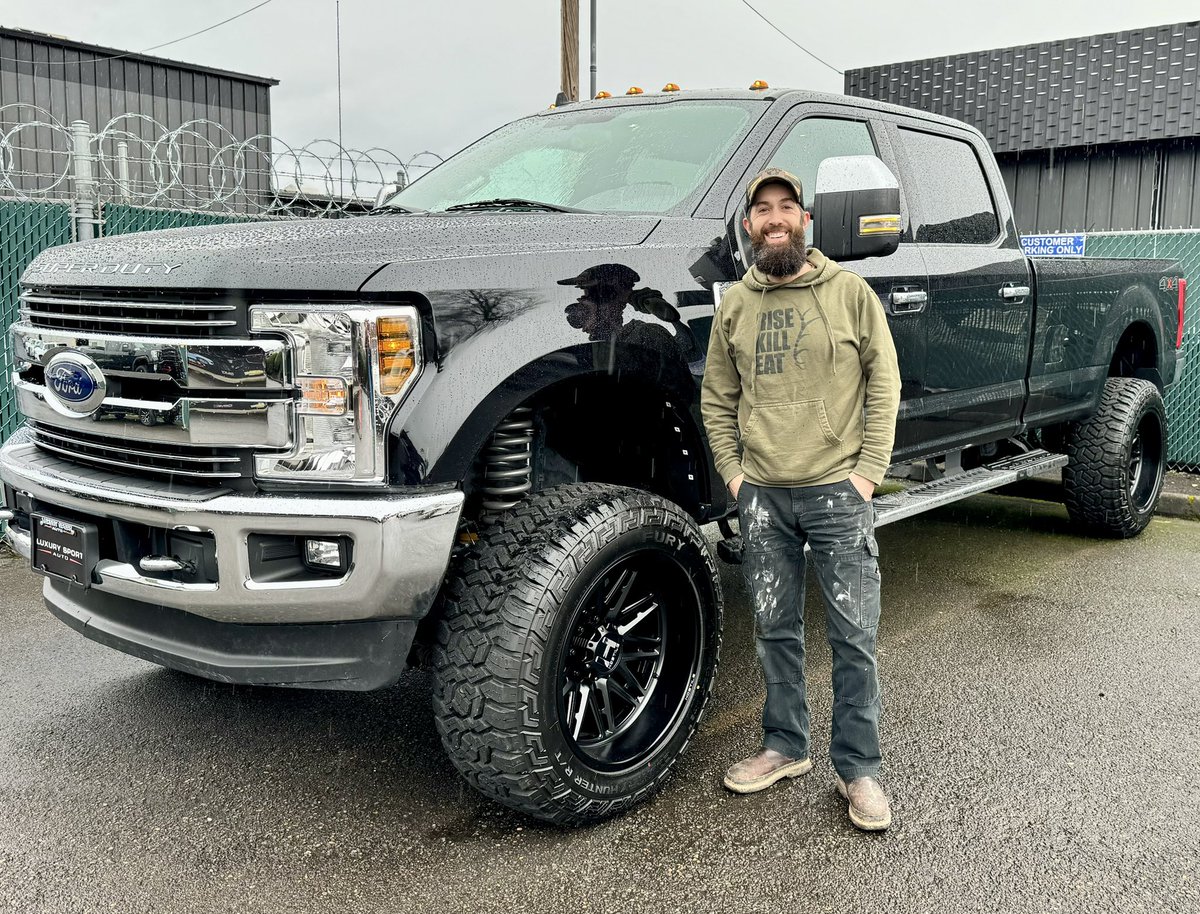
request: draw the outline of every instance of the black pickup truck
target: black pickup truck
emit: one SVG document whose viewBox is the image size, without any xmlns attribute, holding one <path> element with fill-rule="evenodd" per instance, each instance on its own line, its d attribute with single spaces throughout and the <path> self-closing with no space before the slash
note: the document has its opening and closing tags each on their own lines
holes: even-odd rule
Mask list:
<svg viewBox="0 0 1200 914">
<path fill-rule="evenodd" d="M 739 558 L 730 499 L 712 464 L 697 405 L 709 333 L 722 290 L 740 277 L 751 253 L 740 226 L 745 182 L 768 163 L 785 167 L 814 189 L 815 246 L 865 276 L 884 304 L 899 354 L 903 392 L 893 461 L 923 468 L 925 481 L 876 500 L 879 524 L 1052 467 L 1063 466 L 1066 509 L 1089 535 L 1132 536 L 1148 522 L 1161 488 L 1168 432 L 1161 394 L 1179 376 L 1184 285 L 1175 262 L 1025 258 L 997 167 L 981 134 L 961 123 L 911 110 L 805 91 L 693 91 L 592 101 L 534 114 L 490 133 L 363 218 L 215 226 L 104 239 L 45 251 L 24 274 L 12 381 L 26 424 L 0 451 L 8 540 L 42 574 L 49 611 L 89 638 L 165 666 L 222 682 L 327 689 L 385 688 L 414 662 L 433 666 L 435 722 L 453 763 L 476 788 L 510 806 L 561 823 L 587 822 L 631 806 L 658 788 L 693 736 L 714 681 L 721 639 L 722 595 L 712 549 L 699 525 L 719 522 L 723 558 Z M 765 357 L 794 358 L 782 327 Z"/>
</svg>

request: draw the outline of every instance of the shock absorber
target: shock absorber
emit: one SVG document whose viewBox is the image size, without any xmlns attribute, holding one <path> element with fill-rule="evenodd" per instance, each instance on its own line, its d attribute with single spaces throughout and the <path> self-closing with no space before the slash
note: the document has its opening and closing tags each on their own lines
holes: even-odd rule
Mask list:
<svg viewBox="0 0 1200 914">
<path fill-rule="evenodd" d="M 487 513 L 502 513 L 514 507 L 532 489 L 532 463 L 534 432 L 533 410 L 529 407 L 518 407 L 497 427 L 483 453 L 482 477 L 479 489 L 483 498 L 482 507 Z"/>
</svg>

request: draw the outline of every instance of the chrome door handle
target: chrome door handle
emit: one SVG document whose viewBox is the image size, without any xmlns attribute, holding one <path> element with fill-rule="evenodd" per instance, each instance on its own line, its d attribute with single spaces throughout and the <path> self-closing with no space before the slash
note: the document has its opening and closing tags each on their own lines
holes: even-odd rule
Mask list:
<svg viewBox="0 0 1200 914">
<path fill-rule="evenodd" d="M 891 313 L 898 314 L 916 313 L 922 311 L 928 300 L 927 292 L 923 290 L 907 290 L 903 291 L 892 291 L 888 297 Z"/>
<path fill-rule="evenodd" d="M 1030 293 L 1030 286 L 1004 285 L 1000 290 L 1000 294 L 1002 298 L 1009 300 L 1028 297 Z"/>
</svg>

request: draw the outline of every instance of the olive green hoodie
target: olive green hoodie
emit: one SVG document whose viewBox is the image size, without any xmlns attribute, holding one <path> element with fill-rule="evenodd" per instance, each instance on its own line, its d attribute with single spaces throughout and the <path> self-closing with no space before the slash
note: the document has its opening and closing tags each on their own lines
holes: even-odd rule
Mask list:
<svg viewBox="0 0 1200 914">
<path fill-rule="evenodd" d="M 845 481 L 852 472 L 880 484 L 891 459 L 900 388 L 896 353 L 880 300 L 861 277 L 840 267 L 814 248 L 807 257 L 812 269 L 782 286 L 753 268 L 725 293 L 715 314 L 702 389 L 702 413 L 718 472 L 727 483 L 742 472 L 751 483 L 769 486 L 809 486 Z"/>
</svg>

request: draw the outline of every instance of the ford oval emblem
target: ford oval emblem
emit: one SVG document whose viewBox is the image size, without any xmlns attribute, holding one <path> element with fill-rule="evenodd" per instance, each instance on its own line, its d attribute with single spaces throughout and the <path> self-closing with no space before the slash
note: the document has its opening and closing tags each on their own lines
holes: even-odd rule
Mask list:
<svg viewBox="0 0 1200 914">
<path fill-rule="evenodd" d="M 47 402 L 59 412 L 72 418 L 80 418 L 90 415 L 99 407 L 105 398 L 107 387 L 104 375 L 94 361 L 78 351 L 59 352 L 46 364 L 45 379 Z"/>
</svg>

